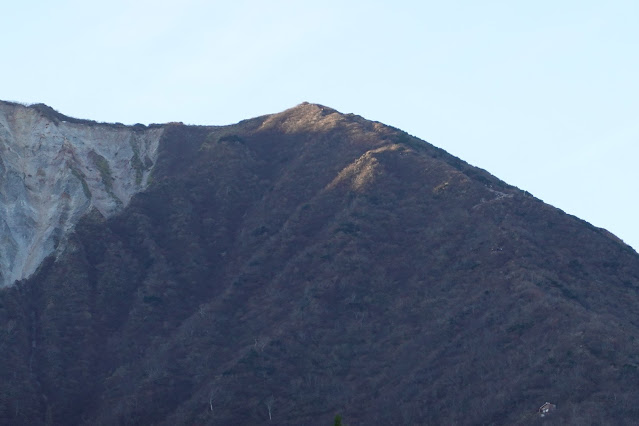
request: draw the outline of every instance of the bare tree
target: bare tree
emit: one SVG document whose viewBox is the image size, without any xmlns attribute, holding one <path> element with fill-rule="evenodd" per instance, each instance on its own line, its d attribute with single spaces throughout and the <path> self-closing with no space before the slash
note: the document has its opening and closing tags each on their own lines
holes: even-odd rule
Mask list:
<svg viewBox="0 0 639 426">
<path fill-rule="evenodd" d="M 210 393 L 209 396 L 209 407 L 211 412 L 213 412 L 213 402 L 215 399 L 217 395 L 217 389 L 215 388 L 213 388 Z"/>
<path fill-rule="evenodd" d="M 203 304 L 199 306 L 198 312 L 200 316 L 200 317 L 204 318 L 207 314 L 207 312 L 206 308 L 204 304 Z"/>
<path fill-rule="evenodd" d="M 269 417 L 269 421 L 273 420 L 272 419 L 272 409 L 274 401 L 274 399 L 273 394 L 266 399 L 265 404 L 267 408 Z"/>
<path fill-rule="evenodd" d="M 213 413 L 214 409 L 214 404 L 219 406 L 220 404 L 224 402 L 225 396 L 222 392 L 223 387 L 220 383 L 221 376 L 217 375 L 211 385 L 211 389 L 209 393 L 209 398 L 208 403 L 210 412 Z"/>
<path fill-rule="evenodd" d="M 267 344 L 268 344 L 269 340 L 270 339 L 256 338 L 255 339 L 254 347 L 256 351 L 263 352 L 264 349 Z"/>
</svg>

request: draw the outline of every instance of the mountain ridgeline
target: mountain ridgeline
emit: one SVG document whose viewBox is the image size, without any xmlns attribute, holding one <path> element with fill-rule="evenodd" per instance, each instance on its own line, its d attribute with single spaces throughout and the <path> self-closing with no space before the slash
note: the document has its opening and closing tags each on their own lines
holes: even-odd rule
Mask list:
<svg viewBox="0 0 639 426">
<path fill-rule="evenodd" d="M 84 206 L 65 216 L 43 259 L 35 271 L 0 289 L 0 424 L 23 425 L 329 425 L 338 413 L 347 425 L 488 424 L 639 424 L 639 255 L 613 235 L 565 213 L 427 143 L 391 127 L 315 104 L 303 104 L 286 111 L 225 126 L 188 126 L 177 123 L 147 127 L 106 125 L 65 117 L 47 108 L 11 106 L 62 135 L 81 133 L 103 143 L 70 144 L 67 165 L 77 170 L 56 175 L 53 168 L 41 167 L 51 189 L 63 179 L 68 204 Z M 19 200 L 29 176 L 16 174 L 9 194 L 1 182 L 4 235 L 14 235 L 10 199 Z M 17 150 L 6 141 L 26 126 L 14 121 L 1 136 L 1 173 Z M 99 155 L 129 183 L 100 173 L 101 160 L 89 151 Z M 537 409 L 547 401 L 557 407 L 542 418 Z M 42 197 L 32 184 L 23 199 Z"/>
</svg>

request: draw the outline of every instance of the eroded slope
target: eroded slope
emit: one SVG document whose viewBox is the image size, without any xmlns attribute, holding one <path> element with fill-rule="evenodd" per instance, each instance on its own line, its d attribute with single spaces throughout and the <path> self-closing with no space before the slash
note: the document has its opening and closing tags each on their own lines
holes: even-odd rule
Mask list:
<svg viewBox="0 0 639 426">
<path fill-rule="evenodd" d="M 44 106 L 28 107 L 16 104 L 0 102 L 0 286 L 8 285 L 33 273 L 44 258 L 60 247 L 69 231 L 83 214 L 94 208 L 107 217 L 122 209 L 134 194 L 146 186 L 148 177 L 156 158 L 159 138 L 163 130 L 159 127 L 106 125 L 70 119 L 54 114 Z"/>
</svg>

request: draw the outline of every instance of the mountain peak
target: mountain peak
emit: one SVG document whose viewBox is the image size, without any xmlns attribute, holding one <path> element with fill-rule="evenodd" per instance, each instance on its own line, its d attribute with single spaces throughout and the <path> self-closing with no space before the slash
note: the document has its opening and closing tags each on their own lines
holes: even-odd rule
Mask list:
<svg viewBox="0 0 639 426">
<path fill-rule="evenodd" d="M 305 102 L 279 113 L 269 115 L 262 125 L 262 130 L 277 128 L 286 133 L 293 133 L 303 131 L 326 131 L 333 127 L 343 119 L 344 115 L 331 108 L 320 105 Z"/>
</svg>

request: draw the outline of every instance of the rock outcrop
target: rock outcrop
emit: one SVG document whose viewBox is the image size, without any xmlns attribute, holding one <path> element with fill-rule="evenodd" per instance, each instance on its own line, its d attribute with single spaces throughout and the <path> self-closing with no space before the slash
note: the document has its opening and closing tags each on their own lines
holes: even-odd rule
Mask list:
<svg viewBox="0 0 639 426">
<path fill-rule="evenodd" d="M 145 187 L 157 155 L 158 142 L 163 130 L 161 126 L 148 127 L 140 125 L 131 126 L 104 124 L 64 117 L 44 105 L 26 106 L 0 101 L 0 286 L 5 286 L 32 274 L 45 257 L 64 247 L 65 237 L 80 217 L 93 208 L 97 209 L 103 216 L 108 217 L 121 210 L 135 194 Z"/>
</svg>

